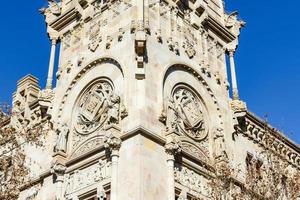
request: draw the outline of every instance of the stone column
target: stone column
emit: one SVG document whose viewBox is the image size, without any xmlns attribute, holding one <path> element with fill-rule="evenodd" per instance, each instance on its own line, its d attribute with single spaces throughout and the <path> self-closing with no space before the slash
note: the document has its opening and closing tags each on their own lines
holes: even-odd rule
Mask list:
<svg viewBox="0 0 300 200">
<path fill-rule="evenodd" d="M 46 89 L 52 89 L 53 75 L 54 70 L 55 56 L 56 46 L 57 42 L 57 38 L 51 38 L 51 49 L 49 65 L 47 81 L 46 85 Z"/>
<path fill-rule="evenodd" d="M 118 169 L 119 151 L 122 142 L 120 138 L 113 135 L 111 135 L 105 139 L 105 146 L 110 152 L 111 159 L 112 163 L 111 180 L 111 200 L 117 200 L 118 198 L 118 193 L 117 189 L 118 185 Z"/>
<path fill-rule="evenodd" d="M 54 181 L 56 186 L 56 200 L 60 200 L 64 199 L 63 195 L 63 191 L 64 175 L 66 170 L 66 166 L 63 163 L 57 162 L 53 164 L 51 168 L 51 173 L 52 173 L 54 177 Z"/>
<path fill-rule="evenodd" d="M 232 89 L 233 94 L 233 98 L 234 100 L 238 100 L 239 98 L 237 82 L 236 77 L 235 65 L 234 56 L 235 50 L 229 50 L 230 67 L 231 73 Z"/>
<path fill-rule="evenodd" d="M 166 200 L 175 200 L 175 184 L 174 169 L 175 159 L 175 155 L 180 152 L 180 147 L 177 141 L 171 136 L 171 141 L 167 142 L 166 146 L 165 144 L 165 148 L 167 155 L 167 184 L 167 193 L 168 199 Z"/>
</svg>

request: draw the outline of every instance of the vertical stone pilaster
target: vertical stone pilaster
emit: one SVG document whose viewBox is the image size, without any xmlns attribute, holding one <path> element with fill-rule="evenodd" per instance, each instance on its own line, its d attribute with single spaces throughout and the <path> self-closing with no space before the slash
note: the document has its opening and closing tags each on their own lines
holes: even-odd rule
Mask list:
<svg viewBox="0 0 300 200">
<path fill-rule="evenodd" d="M 174 174 L 175 158 L 176 154 L 180 153 L 181 149 L 179 143 L 176 139 L 176 134 L 174 133 L 172 133 L 167 136 L 167 142 L 165 146 L 165 150 L 167 155 L 167 192 L 168 200 L 175 200 L 175 179 Z"/>
<path fill-rule="evenodd" d="M 122 142 L 120 138 L 116 136 L 112 135 L 111 135 L 105 139 L 105 146 L 110 153 L 112 163 L 111 180 L 111 200 L 117 200 L 118 198 L 118 190 L 117 192 L 118 184 L 118 168 L 119 156 L 119 152 L 121 145 Z"/>
<path fill-rule="evenodd" d="M 56 200 L 62 200 L 64 199 L 63 192 L 64 175 L 66 170 L 66 166 L 65 166 L 64 162 L 62 162 L 58 160 L 56 160 L 52 166 L 51 169 L 51 173 L 53 174 L 54 182 L 56 186 L 56 190 L 55 192 Z"/>
</svg>

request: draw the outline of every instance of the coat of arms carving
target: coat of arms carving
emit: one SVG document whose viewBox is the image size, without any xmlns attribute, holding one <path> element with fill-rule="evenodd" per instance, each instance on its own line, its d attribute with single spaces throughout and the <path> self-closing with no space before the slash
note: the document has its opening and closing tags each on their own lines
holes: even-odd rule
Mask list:
<svg viewBox="0 0 300 200">
<path fill-rule="evenodd" d="M 80 99 L 77 107 L 76 120 L 75 128 L 78 133 L 85 135 L 93 132 L 97 130 L 98 128 L 106 126 L 115 124 L 119 124 L 120 120 L 127 115 L 126 111 L 123 105 L 121 105 L 121 100 L 119 96 L 115 94 L 111 85 L 108 81 L 101 81 L 91 87 L 84 93 Z"/>
<path fill-rule="evenodd" d="M 99 44 L 102 40 L 102 38 L 100 34 L 100 22 L 91 22 L 91 24 L 89 34 L 89 42 L 88 46 L 91 51 L 93 52 L 98 48 Z"/>
<path fill-rule="evenodd" d="M 200 100 L 194 93 L 189 90 L 185 88 L 175 88 L 172 97 L 169 98 L 167 108 L 162 115 L 161 120 L 165 122 L 167 127 L 167 131 L 175 131 L 181 134 L 181 135 L 185 135 L 195 140 L 199 141 L 205 139 L 208 133 L 208 128 L 207 123 L 205 119 L 204 108 Z"/>
</svg>

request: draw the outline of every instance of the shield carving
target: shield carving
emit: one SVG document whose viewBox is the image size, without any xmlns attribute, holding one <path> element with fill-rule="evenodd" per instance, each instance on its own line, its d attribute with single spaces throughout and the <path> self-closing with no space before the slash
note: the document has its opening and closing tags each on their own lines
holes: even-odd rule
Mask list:
<svg viewBox="0 0 300 200">
<path fill-rule="evenodd" d="M 98 47 L 100 42 L 101 42 L 102 38 L 101 40 L 100 30 L 100 26 L 99 22 L 97 23 L 96 24 L 95 22 L 91 24 L 90 30 L 89 34 L 90 34 L 89 38 L 89 42 L 88 46 L 90 50 L 94 52 Z"/>
<path fill-rule="evenodd" d="M 88 92 L 84 94 L 79 104 L 78 111 L 78 117 L 77 122 L 75 127 L 77 131 L 78 132 L 82 134 L 87 134 L 92 132 L 104 124 L 108 117 L 107 113 L 109 109 L 109 98 L 111 95 L 112 90 L 111 86 L 107 83 L 103 82 L 98 84 L 91 88 Z"/>
<path fill-rule="evenodd" d="M 104 98 L 94 91 L 87 97 L 87 98 L 85 102 L 84 101 L 80 110 L 80 114 L 89 121 L 93 121 L 103 104 Z"/>
<path fill-rule="evenodd" d="M 204 121 L 204 117 L 202 109 L 203 109 L 199 99 L 194 96 L 191 92 L 185 89 L 179 89 L 174 93 L 173 97 L 175 105 L 177 118 L 177 126 L 178 130 L 179 130 L 190 137 L 197 140 L 201 140 L 205 138 L 207 134 L 205 125 Z"/>
</svg>

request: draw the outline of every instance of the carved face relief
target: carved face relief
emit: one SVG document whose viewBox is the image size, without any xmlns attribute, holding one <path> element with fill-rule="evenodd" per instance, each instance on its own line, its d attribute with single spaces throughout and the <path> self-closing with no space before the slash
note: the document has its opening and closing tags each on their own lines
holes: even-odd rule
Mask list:
<svg viewBox="0 0 300 200">
<path fill-rule="evenodd" d="M 208 133 L 208 128 L 205 120 L 204 111 L 204 107 L 201 102 L 199 98 L 194 95 L 194 93 L 183 87 L 180 87 L 175 89 L 169 101 L 169 104 L 167 112 L 167 121 L 166 119 L 167 126 L 170 130 L 170 128 L 195 140 L 201 140 L 205 139 Z"/>
<path fill-rule="evenodd" d="M 118 124 L 119 120 L 120 102 L 120 97 L 114 94 L 113 89 L 109 82 L 105 81 L 101 81 L 91 87 L 83 94 L 78 103 L 77 108 L 75 130 L 79 133 L 85 135 L 93 132 L 99 128 L 105 125 L 114 124 Z"/>
</svg>

